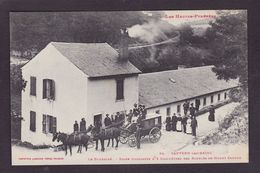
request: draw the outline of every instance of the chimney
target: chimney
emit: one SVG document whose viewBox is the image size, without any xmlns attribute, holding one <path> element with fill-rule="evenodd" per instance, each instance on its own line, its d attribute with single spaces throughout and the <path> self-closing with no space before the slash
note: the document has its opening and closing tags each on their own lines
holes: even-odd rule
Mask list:
<svg viewBox="0 0 260 173">
<path fill-rule="evenodd" d="M 120 29 L 121 33 L 120 43 L 119 48 L 119 60 L 122 61 L 127 61 L 128 59 L 129 54 L 128 49 L 128 39 L 129 37 L 128 32 L 126 28 L 122 28 L 124 29 Z"/>
</svg>

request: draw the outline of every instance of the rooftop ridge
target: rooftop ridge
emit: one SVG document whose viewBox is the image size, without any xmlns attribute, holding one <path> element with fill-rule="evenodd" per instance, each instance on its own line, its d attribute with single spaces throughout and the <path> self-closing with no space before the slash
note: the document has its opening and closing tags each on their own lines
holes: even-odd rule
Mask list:
<svg viewBox="0 0 260 173">
<path fill-rule="evenodd" d="M 209 65 L 205 66 L 193 67 L 189 68 L 177 69 L 171 70 L 167 70 L 155 72 L 145 73 L 140 74 L 143 75 L 147 75 L 158 74 L 165 73 L 169 73 L 175 71 L 173 72 L 181 71 L 185 71 L 195 69 L 207 68 L 214 67 L 213 65 Z"/>
</svg>

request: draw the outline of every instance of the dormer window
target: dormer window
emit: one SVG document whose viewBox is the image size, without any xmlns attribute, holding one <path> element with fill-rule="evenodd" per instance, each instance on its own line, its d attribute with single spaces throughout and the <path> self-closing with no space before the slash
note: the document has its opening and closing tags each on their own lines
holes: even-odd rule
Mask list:
<svg viewBox="0 0 260 173">
<path fill-rule="evenodd" d="M 43 82 L 43 99 L 55 100 L 55 82 L 53 80 L 49 79 L 44 79 Z"/>
</svg>

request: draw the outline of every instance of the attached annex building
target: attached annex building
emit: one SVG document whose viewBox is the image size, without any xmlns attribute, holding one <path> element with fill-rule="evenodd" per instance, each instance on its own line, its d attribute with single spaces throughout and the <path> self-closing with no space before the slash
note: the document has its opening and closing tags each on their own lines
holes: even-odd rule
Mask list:
<svg viewBox="0 0 260 173">
<path fill-rule="evenodd" d="M 211 70 L 212 66 L 201 67 L 144 74 L 128 61 L 126 56 L 125 49 L 119 53 L 107 43 L 73 43 L 51 42 L 37 55 L 30 61 L 22 67 L 22 74 L 25 81 L 28 81 L 27 85 L 22 93 L 22 117 L 25 119 L 22 121 L 21 140 L 29 142 L 33 144 L 51 144 L 52 134 L 57 131 L 68 133 L 72 133 L 75 120 L 79 122 L 81 118 L 85 118 L 88 125 L 100 120 L 102 121 L 106 114 L 114 114 L 117 112 L 129 112 L 135 103 L 140 103 L 146 105 L 148 113 L 160 112 L 163 117 L 174 112 L 182 112 L 182 104 L 185 99 L 193 100 L 198 97 L 204 101 L 200 102 L 205 106 L 212 104 L 209 98 L 213 96 L 214 102 L 221 101 L 228 98 L 227 94 L 228 90 L 239 85 L 234 81 L 229 81 L 217 80 L 216 76 Z"/>
</svg>

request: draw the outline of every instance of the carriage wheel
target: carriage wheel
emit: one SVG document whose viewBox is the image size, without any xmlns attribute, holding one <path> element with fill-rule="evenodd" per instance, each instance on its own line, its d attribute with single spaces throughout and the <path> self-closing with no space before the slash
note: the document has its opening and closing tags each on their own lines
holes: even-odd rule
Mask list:
<svg viewBox="0 0 260 173">
<path fill-rule="evenodd" d="M 128 140 L 129 133 L 125 131 L 121 131 L 120 133 L 119 140 L 122 144 L 126 144 Z"/>
<path fill-rule="evenodd" d="M 161 136 L 161 130 L 157 127 L 155 127 L 151 129 L 149 133 L 149 139 L 151 143 L 155 143 L 159 141 Z"/>
<path fill-rule="evenodd" d="M 133 134 L 129 136 L 128 139 L 128 144 L 130 147 L 134 147 L 138 144 L 137 143 L 136 139 L 135 134 Z"/>
</svg>

